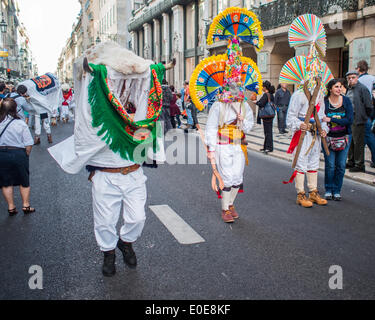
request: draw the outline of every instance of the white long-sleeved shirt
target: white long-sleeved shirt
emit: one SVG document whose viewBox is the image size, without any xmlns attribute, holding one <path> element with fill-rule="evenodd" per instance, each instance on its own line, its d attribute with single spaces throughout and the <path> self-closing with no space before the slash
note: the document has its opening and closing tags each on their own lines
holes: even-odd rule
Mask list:
<svg viewBox="0 0 375 320">
<path fill-rule="evenodd" d="M 293 93 L 289 104 L 286 122 L 287 126 L 293 133 L 300 130 L 300 126 L 304 121 L 307 112 L 309 107 L 309 102 L 304 92 L 298 90 Z M 322 129 L 328 133 L 329 129 L 327 123 L 322 121 L 325 116 L 325 106 L 323 97 L 320 93 L 317 99 L 317 103 L 320 107 L 318 114 L 321 123 Z"/>
<path fill-rule="evenodd" d="M 225 124 L 229 124 L 235 121 L 237 117 L 237 115 L 229 104 L 227 104 L 220 102 L 215 102 L 212 106 L 209 113 L 206 125 L 205 138 L 205 142 L 208 147 L 210 151 L 215 151 L 217 143 L 217 137 L 221 118 Z M 247 102 L 244 102 L 244 106 L 245 112 L 242 130 L 246 133 L 250 132 L 254 124 L 254 119 L 253 112 Z M 240 103 L 232 103 L 237 111 L 240 111 Z"/>
</svg>

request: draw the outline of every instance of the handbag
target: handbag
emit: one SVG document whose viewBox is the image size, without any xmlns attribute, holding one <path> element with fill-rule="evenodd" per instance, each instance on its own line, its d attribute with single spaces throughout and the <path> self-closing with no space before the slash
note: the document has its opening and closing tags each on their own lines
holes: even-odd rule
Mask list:
<svg viewBox="0 0 375 320">
<path fill-rule="evenodd" d="M 43 120 L 48 118 L 48 113 L 44 113 L 40 114 L 40 119 Z"/>
<path fill-rule="evenodd" d="M 348 142 L 348 137 L 346 136 L 342 137 L 327 137 L 328 146 L 334 151 L 340 151 L 344 150 L 347 146 Z"/>
<path fill-rule="evenodd" d="M 264 119 L 273 119 L 275 116 L 275 112 L 276 108 L 274 103 L 270 100 L 270 97 L 268 93 L 268 101 L 264 108 L 260 109 L 259 112 L 259 118 Z"/>
</svg>

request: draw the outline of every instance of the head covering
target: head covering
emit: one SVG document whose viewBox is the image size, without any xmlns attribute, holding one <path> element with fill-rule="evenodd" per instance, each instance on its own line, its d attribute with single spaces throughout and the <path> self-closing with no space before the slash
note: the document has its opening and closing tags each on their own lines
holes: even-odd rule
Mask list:
<svg viewBox="0 0 375 320">
<path fill-rule="evenodd" d="M 352 75 L 353 75 L 353 74 L 358 76 L 359 74 L 357 71 L 353 70 L 349 71 L 348 71 L 345 76 L 348 77 L 346 76 Z"/>
<path fill-rule="evenodd" d="M 249 58 L 242 56 L 242 51 L 240 45 L 240 41 L 246 42 L 252 45 L 259 51 L 263 45 L 263 35 L 258 18 L 254 13 L 244 8 L 231 7 L 225 10 L 218 15 L 211 24 L 207 41 L 208 45 L 224 40 L 228 40 L 228 45 L 226 54 L 209 57 L 205 59 L 198 65 L 194 71 L 189 84 L 191 97 L 194 104 L 199 110 L 203 110 L 207 106 L 211 104 L 216 100 L 226 103 L 239 101 L 243 101 L 245 97 L 244 93 L 246 89 L 258 93 L 261 91 L 262 85 L 261 75 L 255 62 Z"/>
<path fill-rule="evenodd" d="M 69 91 L 70 87 L 67 83 L 63 83 L 61 86 L 61 89 L 64 91 Z"/>
</svg>

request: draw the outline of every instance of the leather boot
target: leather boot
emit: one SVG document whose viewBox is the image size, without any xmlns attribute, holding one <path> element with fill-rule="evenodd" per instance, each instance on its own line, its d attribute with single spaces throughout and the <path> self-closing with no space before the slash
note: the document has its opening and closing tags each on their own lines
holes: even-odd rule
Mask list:
<svg viewBox="0 0 375 320">
<path fill-rule="evenodd" d="M 300 205 L 305 208 L 309 208 L 313 206 L 313 202 L 308 199 L 307 198 L 305 192 L 302 192 L 298 193 L 296 202 L 299 206 Z"/>
<path fill-rule="evenodd" d="M 35 136 L 34 141 L 34 145 L 39 145 L 41 141 L 40 142 L 40 137 L 39 136 Z"/>
<path fill-rule="evenodd" d="M 136 268 L 137 264 L 137 260 L 136 255 L 132 247 L 132 243 L 128 243 L 123 241 L 120 239 L 119 238 L 117 245 L 117 246 L 121 251 L 123 255 L 123 259 L 125 264 L 126 264 L 131 268 Z"/>
<path fill-rule="evenodd" d="M 53 143 L 51 134 L 49 134 L 47 135 L 48 143 L 52 144 Z"/>
<path fill-rule="evenodd" d="M 318 190 L 314 190 L 309 193 L 309 199 L 310 201 L 319 205 L 327 205 L 328 201 L 320 197 Z"/>
<path fill-rule="evenodd" d="M 233 219 L 232 212 L 229 210 L 222 210 L 222 218 L 225 223 L 230 223 L 234 222 L 234 217 Z"/>
<path fill-rule="evenodd" d="M 102 268 L 102 272 L 104 276 L 109 277 L 114 276 L 116 272 L 115 261 L 116 256 L 115 254 L 115 250 L 110 250 L 112 251 L 103 252 L 104 254 L 104 259 Z"/>
<path fill-rule="evenodd" d="M 230 204 L 229 209 L 231 212 L 231 214 L 234 219 L 238 219 L 239 217 L 239 216 L 234 206 L 235 205 L 231 205 Z"/>
</svg>

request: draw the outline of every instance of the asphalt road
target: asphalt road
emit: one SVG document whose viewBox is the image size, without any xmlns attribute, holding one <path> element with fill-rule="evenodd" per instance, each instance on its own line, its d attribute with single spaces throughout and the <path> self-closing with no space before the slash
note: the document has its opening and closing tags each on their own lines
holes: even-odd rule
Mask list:
<svg viewBox="0 0 375 320">
<path fill-rule="evenodd" d="M 374 188 L 348 180 L 343 184 L 343 202 L 329 202 L 329 206 L 304 209 L 295 204 L 294 185 L 285 186 L 281 182 L 291 175 L 290 163 L 254 152 L 249 152 L 250 165 L 245 169 L 245 193 L 239 196 L 236 204 L 241 219 L 230 225 L 222 223 L 220 216 L 220 202 L 210 188 L 211 169 L 209 165 L 160 165 L 158 169 L 144 169 L 148 179 L 147 221 L 142 236 L 134 246 L 139 264 L 135 271 L 124 266 L 121 254 L 117 252 L 117 275 L 112 278 L 104 278 L 101 273 L 102 255 L 95 242 L 91 204 L 91 186 L 84 171 L 77 175 L 69 175 L 62 171 L 46 151 L 48 145 L 44 134 L 41 146 L 34 146 L 31 157 L 31 201 L 37 212 L 30 216 L 8 217 L 4 199 L 0 197 L 0 299 L 294 299 L 375 299 L 375 231 Z M 186 221 L 206 242 L 182 246 L 148 207 L 152 205 L 168 205 Z M 28 270 L 34 264 L 43 268 L 43 290 L 31 290 L 28 285 L 31 275 Z M 329 267 L 339 265 L 343 271 L 343 290 L 329 289 Z M 53 128 L 54 143 L 61 141 L 73 132 L 73 124 Z M 198 140 L 198 135 L 190 134 L 185 139 Z M 17 206 L 21 206 L 19 194 L 16 190 Z M 319 183 L 323 183 L 323 175 L 319 173 Z"/>
</svg>

